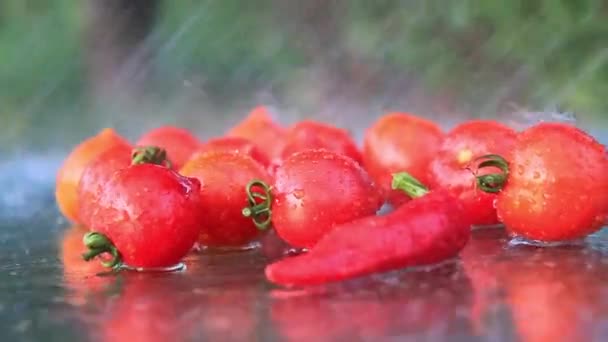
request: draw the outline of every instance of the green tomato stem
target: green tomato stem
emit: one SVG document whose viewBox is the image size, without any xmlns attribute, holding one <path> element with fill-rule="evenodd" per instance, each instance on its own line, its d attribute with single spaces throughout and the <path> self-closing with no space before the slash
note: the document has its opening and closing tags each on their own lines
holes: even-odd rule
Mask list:
<svg viewBox="0 0 608 342">
<path fill-rule="evenodd" d="M 89 250 L 81 256 L 85 261 L 89 261 L 98 256 L 105 253 L 112 255 L 112 259 L 108 261 L 101 261 L 101 264 L 105 267 L 115 269 L 119 268 L 122 263 L 122 258 L 119 252 L 112 242 L 103 234 L 95 232 L 87 232 L 83 238 L 83 243 Z"/>
<path fill-rule="evenodd" d="M 143 164 L 147 163 L 150 164 L 163 165 L 170 169 L 172 165 L 168 159 L 167 154 L 165 150 L 159 147 L 153 146 L 140 146 L 142 147 L 137 147 L 132 150 L 132 165 Z"/>
<path fill-rule="evenodd" d="M 272 209 L 271 211 L 272 200 L 271 187 L 264 182 L 256 179 L 249 182 L 246 186 L 245 190 L 247 195 L 248 206 L 242 209 L 242 216 L 252 219 L 255 226 L 261 230 L 265 230 L 269 228 L 271 224 L 271 219 Z"/>
<path fill-rule="evenodd" d="M 476 177 L 478 188 L 485 192 L 492 193 L 497 193 L 501 191 L 507 183 L 509 172 L 509 165 L 506 159 L 499 155 L 493 154 L 489 154 L 478 158 L 473 162 L 478 162 L 474 173 Z M 484 175 L 477 175 L 477 171 L 487 167 L 498 168 L 501 172 Z"/>
<path fill-rule="evenodd" d="M 414 198 L 418 198 L 425 195 L 430 191 L 427 187 L 407 172 L 394 173 L 391 186 L 393 190 L 400 190 L 406 193 L 409 197 Z"/>
</svg>

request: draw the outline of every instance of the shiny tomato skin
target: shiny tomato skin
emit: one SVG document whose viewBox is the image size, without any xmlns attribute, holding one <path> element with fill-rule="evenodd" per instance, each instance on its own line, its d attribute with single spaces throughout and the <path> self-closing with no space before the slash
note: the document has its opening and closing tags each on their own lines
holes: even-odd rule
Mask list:
<svg viewBox="0 0 608 342">
<path fill-rule="evenodd" d="M 571 125 L 560 123 L 540 123 L 526 130 L 519 135 L 509 161 L 510 172 L 507 183 L 497 199 L 497 210 L 498 216 L 512 234 L 535 240 L 548 241 L 560 241 L 581 238 L 599 229 L 604 223 L 608 214 L 608 154 L 605 147 L 588 134 Z"/>
<path fill-rule="evenodd" d="M 253 109 L 247 117 L 229 130 L 226 136 L 235 137 L 239 137 L 247 139 L 253 142 L 261 152 L 265 153 L 268 160 L 272 160 L 279 158 L 283 149 L 286 132 L 285 128 L 274 121 L 267 107 L 263 106 L 258 106 Z"/>
<path fill-rule="evenodd" d="M 297 247 L 311 247 L 337 224 L 345 223 L 364 216 L 373 215 L 379 209 L 383 202 L 382 196 L 371 179 L 362 167 L 350 158 L 336 153 L 324 150 L 308 150 L 290 155 L 276 170 L 273 191 L 272 218 L 273 226 L 280 237 L 290 244 Z"/>
<path fill-rule="evenodd" d="M 242 246 L 252 241 L 259 236 L 259 231 L 250 219 L 243 216 L 242 211 L 248 204 L 246 189 L 247 184 L 255 178 L 269 183 L 271 179 L 263 166 L 246 154 L 232 152 L 210 151 L 190 160 L 180 171 L 182 175 L 198 179 L 201 183 L 200 196 L 200 206 L 197 210 L 206 213 L 201 222 L 202 227 L 198 240 L 201 245 L 216 247 L 235 247 Z"/>
<path fill-rule="evenodd" d="M 136 144 L 138 146 L 156 146 L 166 150 L 168 158 L 170 161 L 174 170 L 179 170 L 195 151 L 200 146 L 200 142 L 196 136 L 186 129 L 172 126 L 162 126 L 149 131 L 140 137 Z"/>
<path fill-rule="evenodd" d="M 201 145 L 192 156 L 191 159 L 197 158 L 200 154 L 212 151 L 234 152 L 241 153 L 248 155 L 265 167 L 270 166 L 270 161 L 264 152 L 263 154 L 253 142 L 245 138 L 235 137 L 221 137 L 212 139 L 211 139 Z"/>
<path fill-rule="evenodd" d="M 104 190 L 105 185 L 117 171 L 128 167 L 131 163 L 131 154 L 132 150 L 129 146 L 120 145 L 106 151 L 100 155 L 94 160 L 88 164 L 83 173 L 78 188 L 79 212 L 79 217 L 82 224 L 87 227 L 91 227 L 91 221 L 96 214 L 95 200 L 100 196 L 100 192 Z"/>
<path fill-rule="evenodd" d="M 185 177 L 166 167 L 152 164 L 139 164 L 117 171 L 106 184 L 104 190 L 96 201 L 97 211 L 92 221 L 92 230 L 103 234 L 111 240 L 121 254 L 124 262 L 131 267 L 168 267 L 177 264 L 192 248 L 200 232 L 202 219 L 205 214 L 201 209 L 200 184 L 198 180 Z"/>
<path fill-rule="evenodd" d="M 71 221 L 75 223 L 80 223 L 78 216 L 79 209 L 78 190 L 78 186 L 84 170 L 89 163 L 105 151 L 117 146 L 121 148 L 131 149 L 131 145 L 128 141 L 120 136 L 112 128 L 106 128 L 96 135 L 87 139 L 74 148 L 64 161 L 58 172 L 56 179 L 56 188 L 55 195 L 58 206 L 62 214 Z"/>
<path fill-rule="evenodd" d="M 323 149 L 348 156 L 360 164 L 362 163 L 362 156 L 356 144 L 347 130 L 339 128 L 319 122 L 308 120 L 297 122 L 288 131 L 285 146 L 282 152 L 282 158 L 284 159 L 295 153 L 310 149 Z"/>
<path fill-rule="evenodd" d="M 433 122 L 409 113 L 390 113 L 383 116 L 368 129 L 364 138 L 363 161 L 366 169 L 372 177 L 385 193 L 389 202 L 395 206 L 401 205 L 410 199 L 400 191 L 391 190 L 392 174 L 404 171 L 409 173 L 424 184 L 428 184 L 428 166 L 439 149 L 444 134 L 441 128 Z"/>
<path fill-rule="evenodd" d="M 507 126 L 495 121 L 485 120 L 472 120 L 459 125 L 450 131 L 445 137 L 438 152 L 429 167 L 428 185 L 432 188 L 443 187 L 455 192 L 474 214 L 474 225 L 493 225 L 499 223 L 494 205 L 496 194 L 487 193 L 478 189 L 476 179 L 473 173 L 472 162 L 476 159 L 485 155 L 492 154 L 507 156 L 511 153 L 517 137 L 517 132 Z M 500 172 L 495 168 L 486 168 L 479 170 L 478 175 Z"/>
</svg>

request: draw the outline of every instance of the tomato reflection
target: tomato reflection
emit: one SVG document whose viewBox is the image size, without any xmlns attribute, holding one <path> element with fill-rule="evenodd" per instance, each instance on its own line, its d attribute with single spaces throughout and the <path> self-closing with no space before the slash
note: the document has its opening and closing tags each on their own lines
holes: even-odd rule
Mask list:
<svg viewBox="0 0 608 342">
<path fill-rule="evenodd" d="M 602 297 L 602 286 L 608 282 L 608 264 L 602 262 L 602 255 L 600 251 L 587 247 L 568 246 L 545 248 L 526 246 L 506 246 L 504 238 L 499 232 L 476 233 L 468 248 L 463 253 L 463 260 L 476 292 L 476 299 L 473 311 L 478 326 L 483 334 L 483 321 L 492 306 L 503 299 L 508 306 L 513 322 L 514 328 L 522 341 L 530 342 L 553 341 L 581 341 L 593 339 L 592 324 L 600 317 L 606 317 L 608 307 Z M 489 294 L 503 292 L 500 296 L 494 298 Z"/>
<path fill-rule="evenodd" d="M 456 333 L 468 335 L 471 330 L 465 319 L 470 302 L 466 294 L 471 292 L 469 282 L 457 265 L 451 264 L 429 271 L 408 272 L 383 276 L 380 284 L 373 280 L 370 284 L 357 284 L 357 290 L 336 288 L 325 293 L 309 293 L 301 291 L 292 297 L 288 293 L 276 292 L 271 305 L 271 318 L 282 336 L 290 341 L 310 341 L 372 339 L 387 336 L 407 336 L 422 340 L 426 337 L 446 338 Z"/>
<path fill-rule="evenodd" d="M 100 273 L 109 271 L 101 265 L 99 261 L 95 260 L 88 262 L 83 260 L 82 255 L 86 250 L 81 239 L 88 230 L 81 226 L 75 225 L 66 230 L 60 240 L 60 256 L 63 266 L 63 280 L 69 291 L 66 296 L 68 302 L 73 305 L 83 305 L 87 302 L 88 298 L 103 290 L 113 282 L 109 278 L 96 276 Z"/>
</svg>

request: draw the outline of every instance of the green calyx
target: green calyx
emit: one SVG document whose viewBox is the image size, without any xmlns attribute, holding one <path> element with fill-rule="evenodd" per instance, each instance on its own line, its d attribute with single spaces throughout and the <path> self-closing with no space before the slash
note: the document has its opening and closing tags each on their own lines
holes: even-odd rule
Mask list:
<svg viewBox="0 0 608 342">
<path fill-rule="evenodd" d="M 271 187 L 261 180 L 252 180 L 247 185 L 245 190 L 247 195 L 248 205 L 247 207 L 243 208 L 242 213 L 244 217 L 252 218 L 255 226 L 261 230 L 265 230 L 269 228 L 271 223 L 271 208 L 272 202 Z"/>
<path fill-rule="evenodd" d="M 150 164 L 163 165 L 167 167 L 167 168 L 171 168 L 171 164 L 167 156 L 166 150 L 159 147 L 153 146 L 140 146 L 142 147 L 137 147 L 132 150 L 132 165 L 143 164 Z"/>
<path fill-rule="evenodd" d="M 85 261 L 89 261 L 98 256 L 107 253 L 111 255 L 112 259 L 108 261 L 100 261 L 104 267 L 115 269 L 119 268 L 122 264 L 122 258 L 119 252 L 111 241 L 103 234 L 95 232 L 87 232 L 83 238 L 83 243 L 89 250 L 81 256 Z"/>
</svg>

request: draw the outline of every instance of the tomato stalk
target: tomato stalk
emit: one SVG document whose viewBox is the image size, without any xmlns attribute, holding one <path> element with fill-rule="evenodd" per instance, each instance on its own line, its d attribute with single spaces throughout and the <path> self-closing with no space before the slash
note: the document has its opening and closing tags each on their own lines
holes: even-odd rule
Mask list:
<svg viewBox="0 0 608 342">
<path fill-rule="evenodd" d="M 169 160 L 167 155 L 166 150 L 159 147 L 153 146 L 143 146 L 134 148 L 132 152 L 132 165 L 143 164 L 150 164 L 163 165 L 170 169 L 172 165 Z"/>
<path fill-rule="evenodd" d="M 89 232 L 83 236 L 83 243 L 89 250 L 85 253 L 82 256 L 85 261 L 89 261 L 94 258 L 104 253 L 108 253 L 112 256 L 112 260 L 106 261 L 102 260 L 101 262 L 104 267 L 113 268 L 118 268 L 122 263 L 122 258 L 119 252 L 112 242 L 103 234 L 96 232 Z"/>
<path fill-rule="evenodd" d="M 242 209 L 242 215 L 248 218 L 252 218 L 254 225 L 261 230 L 265 230 L 269 228 L 271 223 L 271 207 L 272 203 L 271 186 L 260 180 L 251 180 L 246 187 L 246 192 L 248 200 L 248 206 Z"/>
<path fill-rule="evenodd" d="M 393 190 L 400 190 L 405 192 L 409 197 L 414 198 L 418 198 L 425 195 L 430 191 L 427 187 L 407 172 L 394 173 L 391 186 Z"/>
<path fill-rule="evenodd" d="M 478 186 L 481 190 L 490 193 L 499 193 L 504 187 L 506 185 L 509 174 L 509 165 L 506 159 L 499 155 L 493 154 L 478 157 L 474 162 L 479 162 L 476 166 L 476 171 L 473 172 L 476 177 Z M 501 172 L 482 175 L 477 175 L 477 171 L 483 168 L 488 168 L 486 167 L 498 168 Z"/>
</svg>

